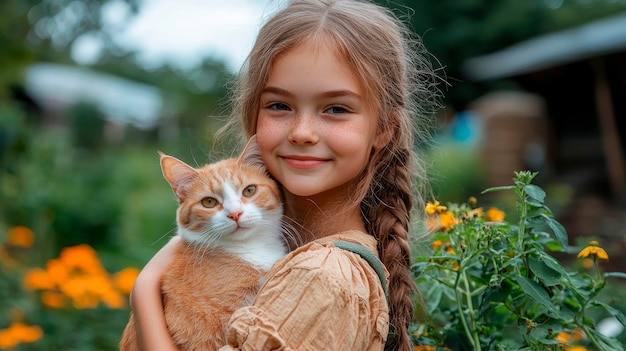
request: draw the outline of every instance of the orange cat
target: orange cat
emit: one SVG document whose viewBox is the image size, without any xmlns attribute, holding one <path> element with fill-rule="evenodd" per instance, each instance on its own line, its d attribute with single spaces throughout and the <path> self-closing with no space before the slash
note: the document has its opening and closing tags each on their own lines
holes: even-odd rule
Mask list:
<svg viewBox="0 0 626 351">
<path fill-rule="evenodd" d="M 279 190 L 276 184 L 266 173 L 255 143 L 251 142 L 239 158 L 228 159 L 196 169 L 175 158 L 161 153 L 161 166 L 164 176 L 173 189 L 179 204 L 177 212 L 178 234 L 182 239 L 172 262 L 162 278 L 162 287 L 165 316 L 170 333 L 181 350 L 215 350 L 224 345 L 225 326 L 234 310 L 251 302 L 260 286 L 263 275 L 275 261 L 286 253 L 286 247 L 281 229 L 282 207 Z M 134 320 L 132 314 L 120 342 L 120 350 L 139 350 Z"/>
</svg>

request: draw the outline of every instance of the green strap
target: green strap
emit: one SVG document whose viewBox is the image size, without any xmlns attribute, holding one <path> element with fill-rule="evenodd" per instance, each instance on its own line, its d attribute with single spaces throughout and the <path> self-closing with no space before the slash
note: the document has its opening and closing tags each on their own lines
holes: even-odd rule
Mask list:
<svg viewBox="0 0 626 351">
<path fill-rule="evenodd" d="M 367 261 L 370 265 L 375 271 L 379 278 L 381 282 L 385 297 L 387 300 L 388 294 L 387 283 L 382 262 L 378 258 L 372 251 L 365 247 L 361 245 L 354 243 L 342 241 L 334 241 L 333 244 L 337 247 L 357 254 Z"/>
<path fill-rule="evenodd" d="M 361 245 L 349 242 L 341 241 L 334 241 L 333 244 L 337 247 L 357 254 L 367 261 L 370 265 L 375 271 L 379 278 L 381 282 L 385 297 L 388 302 L 388 291 L 386 278 L 382 262 L 379 259 L 372 251 L 365 247 Z M 388 335 L 386 343 L 386 347 L 395 344 L 395 334 L 390 331 Z"/>
</svg>

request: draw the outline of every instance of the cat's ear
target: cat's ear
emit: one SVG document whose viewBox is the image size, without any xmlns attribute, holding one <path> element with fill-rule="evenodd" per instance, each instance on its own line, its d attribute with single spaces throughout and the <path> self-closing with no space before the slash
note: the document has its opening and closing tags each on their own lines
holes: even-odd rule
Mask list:
<svg viewBox="0 0 626 351">
<path fill-rule="evenodd" d="M 263 162 L 261 154 L 256 139 L 256 135 L 253 135 L 248 141 L 238 159 L 240 162 L 244 162 L 252 165 L 259 166 L 265 170 L 266 170 L 265 164 Z"/>
<path fill-rule="evenodd" d="M 197 170 L 176 158 L 165 154 L 159 151 L 161 168 L 165 178 L 170 185 L 179 202 L 182 203 L 186 198 L 189 187 L 197 175 Z"/>
</svg>

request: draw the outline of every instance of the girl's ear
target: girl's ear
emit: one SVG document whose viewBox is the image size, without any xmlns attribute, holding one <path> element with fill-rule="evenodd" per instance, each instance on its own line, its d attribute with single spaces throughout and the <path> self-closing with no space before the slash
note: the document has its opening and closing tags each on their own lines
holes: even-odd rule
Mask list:
<svg viewBox="0 0 626 351">
<path fill-rule="evenodd" d="M 266 168 L 263 162 L 261 154 L 256 139 L 256 135 L 253 135 L 249 140 L 243 150 L 238 159 L 240 162 L 244 162 L 252 165 L 259 166 L 266 170 Z"/>
<path fill-rule="evenodd" d="M 186 198 L 188 189 L 191 184 L 197 175 L 197 171 L 185 163 L 171 156 L 169 156 L 159 151 L 161 168 L 165 178 L 170 185 L 179 202 L 182 203 Z"/>
<path fill-rule="evenodd" d="M 391 138 L 391 128 L 389 128 L 385 126 L 378 131 L 374 138 L 373 146 L 374 150 L 379 150 L 381 149 L 388 144 Z"/>
</svg>

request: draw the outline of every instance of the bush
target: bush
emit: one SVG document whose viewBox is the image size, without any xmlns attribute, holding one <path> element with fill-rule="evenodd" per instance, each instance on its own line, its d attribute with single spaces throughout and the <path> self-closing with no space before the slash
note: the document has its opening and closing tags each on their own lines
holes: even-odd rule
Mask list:
<svg viewBox="0 0 626 351">
<path fill-rule="evenodd" d="M 541 188 L 531 183 L 536 174 L 528 172 L 518 172 L 514 180 L 514 185 L 489 189 L 484 192 L 513 191 L 517 197 L 517 223 L 507 223 L 503 212 L 494 207 L 486 211 L 476 206 L 475 199 L 466 204 L 451 204 L 444 206 L 437 202 L 427 204 L 428 225 L 433 232 L 432 255 L 421 257 L 413 267 L 424 302 L 423 307 L 429 318 L 411 328 L 418 349 L 430 350 L 583 350 L 587 347 L 596 350 L 623 350 L 621 343 L 616 339 L 602 335 L 597 329 L 596 319 L 600 316 L 613 315 L 622 325 L 626 325 L 626 318 L 621 311 L 599 300 L 597 296 L 605 287 L 609 279 L 626 277 L 625 273 L 602 273 L 600 262 L 609 258 L 596 241 L 579 251 L 578 257 L 584 259 L 589 269 L 571 272 L 546 251 L 573 252 L 578 251 L 568 245 L 568 238 L 564 227 L 556 221 L 544 201 L 546 194 Z"/>
</svg>

